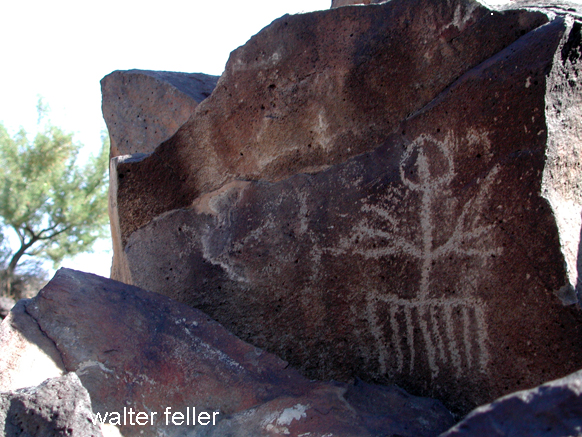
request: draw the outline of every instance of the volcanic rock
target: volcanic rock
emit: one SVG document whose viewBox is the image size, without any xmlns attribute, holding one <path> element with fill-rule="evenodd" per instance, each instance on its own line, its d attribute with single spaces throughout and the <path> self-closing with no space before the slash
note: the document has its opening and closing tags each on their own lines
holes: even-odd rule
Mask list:
<svg viewBox="0 0 582 437">
<path fill-rule="evenodd" d="M 457 425 L 439 437 L 467 437 L 490 436 L 517 437 L 526 436 L 530 437 L 555 436 L 581 436 L 582 424 L 582 370 L 565 377 L 542 385 L 533 389 L 522 391 L 505 396 L 488 405 L 482 406 L 473 411 Z"/>
<path fill-rule="evenodd" d="M 103 99 L 102 111 L 109 132 L 111 143 L 111 157 L 136 153 L 150 153 L 162 142 L 171 137 L 189 118 L 198 104 L 210 95 L 217 82 L 219 77 L 198 73 L 186 73 L 137 70 L 115 71 L 102 79 L 101 84 Z"/>
<path fill-rule="evenodd" d="M 224 436 L 228 430 L 238 436 L 249 435 L 257 436 L 323 434 L 332 430 L 335 436 L 373 436 L 378 435 L 433 436 L 453 425 L 452 415 L 438 401 L 413 397 L 397 387 L 375 387 L 361 382 L 356 384 L 309 382 L 280 359 L 238 339 L 200 311 L 174 301 L 164 296 L 108 279 L 62 268 L 35 298 L 20 302 L 16 309 L 20 317 L 13 313 L 1 325 L 0 385 L 3 391 L 14 391 L 20 388 L 19 367 L 31 354 L 4 353 L 12 343 L 38 344 L 38 355 L 44 352 L 47 362 L 53 361 L 53 373 L 47 387 L 52 387 L 62 373 L 74 372 L 90 395 L 93 413 L 100 413 L 100 420 L 117 412 L 122 418 L 130 410 L 147 414 L 147 423 L 120 423 L 118 427 L 123 436 L 160 435 Z M 164 413 L 169 406 L 171 413 L 192 414 L 192 408 L 217 420 L 214 425 L 180 423 L 179 417 L 167 424 Z M 31 393 L 44 390 L 42 383 L 39 389 L 25 391 Z"/>
<path fill-rule="evenodd" d="M 15 390 L 20 388 L 36 386 L 48 379 L 64 375 L 66 371 L 60 355 L 54 344 L 42 331 L 35 321 L 26 310 L 26 305 L 28 301 L 23 299 L 17 302 L 0 326 L 0 348 L 2 352 L 0 360 L 0 392 Z"/>
<path fill-rule="evenodd" d="M 342 8 L 280 18 L 232 53 L 217 87 L 196 109 L 191 119 L 180 128 L 175 135 L 142 160 L 118 163 L 116 200 L 119 212 L 119 226 L 123 247 L 133 232 L 164 212 L 189 206 L 200 195 L 217 189 L 234 179 L 278 181 L 299 173 L 314 173 L 380 146 L 390 134 L 396 132 L 401 121 L 425 106 L 461 75 L 505 48 L 525 33 L 548 21 L 544 14 L 524 11 L 492 12 L 473 1 L 399 0 L 371 7 Z"/>
<path fill-rule="evenodd" d="M 90 397 L 75 373 L 70 373 L 62 377 L 47 380 L 37 387 L 22 389 L 6 393 L 0 393 L 0 427 L 3 431 L 3 436 L 8 437 L 33 436 L 78 437 L 101 437 L 102 435 L 99 424 L 94 421 Z"/>
<path fill-rule="evenodd" d="M 113 197 L 118 204 L 121 253 L 117 251 L 118 278 L 202 309 L 240 337 L 285 359 L 311 378 L 395 382 L 414 394 L 439 398 L 459 414 L 515 390 L 534 386 L 582 368 L 580 286 L 577 282 L 582 203 L 580 161 L 582 128 L 579 60 L 582 27 L 576 16 L 561 8 L 494 11 L 470 0 L 394 0 L 380 5 L 340 8 L 303 15 L 281 17 L 233 53 L 217 87 L 176 134 L 149 155 L 116 162 Z"/>
</svg>

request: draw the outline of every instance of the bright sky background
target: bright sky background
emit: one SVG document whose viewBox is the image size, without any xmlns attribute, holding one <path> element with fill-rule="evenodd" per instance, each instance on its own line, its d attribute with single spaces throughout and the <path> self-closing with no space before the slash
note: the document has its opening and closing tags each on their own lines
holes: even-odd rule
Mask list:
<svg viewBox="0 0 582 437">
<path fill-rule="evenodd" d="M 118 0 L 83 1 L 47 0 L 4 1 L 1 8 L 0 51 L 3 62 L 0 72 L 0 120 L 12 134 L 22 126 L 28 131 L 34 131 L 37 122 L 36 103 L 40 95 L 49 106 L 51 122 L 67 131 L 75 133 L 75 139 L 83 143 L 88 153 L 96 153 L 101 146 L 100 135 L 105 126 L 101 112 L 100 79 L 114 70 L 141 69 L 204 73 L 220 75 L 231 52 L 275 19 L 287 13 L 299 13 L 330 8 L 331 0 L 297 0 L 289 1 L 267 0 L 176 1 L 150 2 Z M 81 255 L 72 260 L 66 260 L 62 265 L 108 277 L 111 263 L 111 243 L 103 240 L 97 246 L 94 254 Z"/>
</svg>

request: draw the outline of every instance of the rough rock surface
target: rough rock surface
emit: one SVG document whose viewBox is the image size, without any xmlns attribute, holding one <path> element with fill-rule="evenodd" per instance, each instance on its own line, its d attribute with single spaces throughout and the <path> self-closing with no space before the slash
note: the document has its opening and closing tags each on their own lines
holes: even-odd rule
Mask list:
<svg viewBox="0 0 582 437">
<path fill-rule="evenodd" d="M 159 144 L 172 136 L 190 117 L 199 103 L 209 96 L 216 85 L 219 77 L 198 73 L 188 73 L 135 70 L 115 71 L 102 79 L 101 84 L 103 99 L 102 109 L 111 140 L 111 156 L 139 153 L 151 153 Z"/>
<path fill-rule="evenodd" d="M 428 436 L 447 422 L 440 405 L 435 407 L 433 399 L 413 397 L 395 386 L 386 387 L 370 385 L 358 381 L 354 386 L 347 386 L 338 383 L 335 387 L 328 385 L 322 386 L 303 397 L 282 397 L 234 415 L 219 423 L 211 436 L 216 437 L 230 436 L 235 437 L 280 436 L 348 436 L 352 437 L 381 436 Z M 338 398 L 353 411 L 338 408 Z"/>
<path fill-rule="evenodd" d="M 547 383 L 533 389 L 514 393 L 503 397 L 488 405 L 481 406 L 472 412 L 461 422 L 439 437 L 456 437 L 501 436 L 505 437 L 578 436 L 582 435 L 582 370 L 563 378 Z"/>
<path fill-rule="evenodd" d="M 190 206 L 194 199 L 235 179 L 277 181 L 298 173 L 317 172 L 384 144 L 388 135 L 398 132 L 401 121 L 427 105 L 461 75 L 510 45 L 522 35 L 546 22 L 546 16 L 536 12 L 514 11 L 494 13 L 472 1 L 398 0 L 384 4 L 366 7 L 342 8 L 280 18 L 232 53 L 219 83 L 213 93 L 197 107 L 194 114 L 172 138 L 158 146 L 150 156 L 117 164 L 117 200 L 121 240 L 124 247 L 131 233 L 166 211 Z"/>
<path fill-rule="evenodd" d="M 156 421 L 140 425 L 122 424 L 119 429 L 123 436 L 158 435 L 224 436 L 236 431 L 235 435 L 271 436 L 280 435 L 298 436 L 308 432 L 318 436 L 333 431 L 334 436 L 373 436 L 377 435 L 434 436 L 453 425 L 452 416 L 439 401 L 414 397 L 395 387 L 376 387 L 361 382 L 356 384 L 310 382 L 278 358 L 239 340 L 203 313 L 164 296 L 93 275 L 62 268 L 35 298 L 18 304 L 15 310 L 26 314 L 27 322 L 14 323 L 13 313 L 0 327 L 0 370 L 0 385 L 3 391 L 13 391 L 20 388 L 16 362 L 29 359 L 31 354 L 21 355 L 13 348 L 9 358 L 4 352 L 10 340 L 37 344 L 39 339 L 30 333 L 40 331 L 51 347 L 41 342 L 35 354 L 54 361 L 52 373 L 45 377 L 57 378 L 64 372 L 75 372 L 90 395 L 94 412 L 100 414 L 129 411 L 157 414 Z M 218 413 L 216 426 L 165 424 L 164 412 L 168 406 L 172 412 L 183 412 L 194 406 L 198 412 Z"/>
<path fill-rule="evenodd" d="M 0 393 L 26 387 L 36 386 L 49 378 L 62 376 L 66 371 L 60 355 L 54 344 L 42 331 L 38 325 L 26 310 L 27 299 L 18 301 L 9 314 L 2 322 L 0 326 L 0 350 L 2 351 L 0 361 Z"/>
<path fill-rule="evenodd" d="M 211 94 L 217 83 L 219 77 L 198 73 L 186 73 L 139 70 L 114 71 L 102 79 L 101 84 L 103 99 L 102 110 L 109 132 L 111 143 L 110 156 L 119 158 L 112 161 L 110 168 L 111 179 L 109 208 L 111 219 L 111 232 L 114 248 L 114 259 L 111 277 L 121 277 L 120 266 L 124 260 L 119 258 L 121 247 L 121 231 L 118 225 L 116 170 L 118 160 L 127 160 L 130 154 L 133 158 L 147 156 L 162 142 L 168 139 L 190 118 L 198 104 Z"/>
<path fill-rule="evenodd" d="M 582 367 L 581 316 L 576 292 L 582 204 L 580 162 L 582 129 L 579 116 L 582 105 L 579 78 L 581 24 L 561 9 L 491 11 L 470 0 L 395 0 L 381 5 L 342 8 L 279 19 L 233 53 L 216 89 L 179 131 L 147 157 L 118 163 L 116 177 L 122 252 L 118 278 L 200 308 L 247 341 L 278 354 L 311 378 L 360 379 L 395 382 L 415 394 L 439 398 L 461 413 L 508 393 L 560 377 Z"/>
<path fill-rule="evenodd" d="M 4 437 L 39 437 L 43 436 L 66 437 L 102 437 L 100 425 L 94 420 L 90 397 L 75 373 L 70 373 L 62 377 L 47 380 L 38 386 L 0 394 L 0 428 Z"/>
</svg>

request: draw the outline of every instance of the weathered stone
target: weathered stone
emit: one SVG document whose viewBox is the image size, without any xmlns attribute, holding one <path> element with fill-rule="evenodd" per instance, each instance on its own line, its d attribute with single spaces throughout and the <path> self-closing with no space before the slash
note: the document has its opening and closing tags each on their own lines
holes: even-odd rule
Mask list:
<svg viewBox="0 0 582 437">
<path fill-rule="evenodd" d="M 284 17 L 276 20 L 231 54 L 224 73 L 212 95 L 198 106 L 192 118 L 181 127 L 175 135 L 139 162 L 117 164 L 117 192 L 114 196 L 118 205 L 121 242 L 124 247 L 131 233 L 166 211 L 189 206 L 201 194 L 215 190 L 234 179 L 277 181 L 298 173 L 316 172 L 383 144 L 387 136 L 398 131 L 401 121 L 425 106 L 461 75 L 505 48 L 525 33 L 548 21 L 542 13 L 522 11 L 492 12 L 474 1 L 395 0 L 388 3 L 367 7 L 342 8 Z"/>
<path fill-rule="evenodd" d="M 210 95 L 217 82 L 219 77 L 198 73 L 186 73 L 137 70 L 115 71 L 102 79 L 101 84 L 103 99 L 102 111 L 111 138 L 111 156 L 125 155 L 137 153 L 151 153 L 159 144 L 172 136 L 190 117 L 199 103 Z"/>
<path fill-rule="evenodd" d="M 13 299 L 7 297 L 1 296 L 0 297 L 0 320 L 4 319 L 9 313 L 12 307 L 14 306 L 15 302 Z"/>
<path fill-rule="evenodd" d="M 395 382 L 415 394 L 439 398 L 460 413 L 510 392 L 532 386 L 582 368 L 581 315 L 577 302 L 581 199 L 579 184 L 580 92 L 579 88 L 580 24 L 557 8 L 549 20 L 538 11 L 490 11 L 470 1 L 395 1 L 371 7 L 342 8 L 294 17 L 282 17 L 233 54 L 215 92 L 177 134 L 142 161 L 118 164 L 120 214 L 127 280 L 204 310 L 242 338 L 283 357 L 312 378 L 361 379 Z"/>
<path fill-rule="evenodd" d="M 102 433 L 99 425 L 94 419 L 89 395 L 74 372 L 61 377 L 47 380 L 38 386 L 0 394 L 0 428 L 4 437 L 38 437 L 42 436 L 67 437 L 101 437 Z"/>
<path fill-rule="evenodd" d="M 237 414 L 224 420 L 213 430 L 212 437 L 298 436 L 319 435 L 361 437 L 386 436 L 433 436 L 452 419 L 444 415 L 441 407 L 434 404 L 433 400 L 413 397 L 397 387 L 385 387 L 368 385 L 360 381 L 355 385 L 347 387 L 343 384 L 320 385 L 317 389 L 302 397 L 282 397 Z M 342 407 L 349 404 L 348 408 Z"/>
<path fill-rule="evenodd" d="M 110 155 L 122 159 L 136 159 L 153 152 L 158 145 L 172 136 L 190 118 L 198 104 L 211 94 L 217 83 L 219 77 L 198 73 L 185 73 L 138 70 L 114 71 L 102 79 L 101 84 L 103 100 L 102 106 L 103 116 L 107 125 L 111 141 Z M 123 258 L 118 257 L 121 252 L 121 231 L 118 226 L 117 195 L 117 177 L 116 166 L 117 160 L 113 160 L 110 170 L 110 200 L 109 205 L 112 239 L 114 250 L 112 278 L 124 278 Z"/>
<path fill-rule="evenodd" d="M 7 340 L 24 338 L 25 345 L 39 343 L 39 347 L 46 348 L 43 341 L 51 342 L 52 367 L 77 374 L 90 395 L 93 411 L 103 417 L 116 411 L 123 417 L 124 411 L 146 412 L 149 419 L 145 425 L 122 423 L 119 429 L 124 436 L 151 435 L 226 435 L 215 430 L 238 428 L 239 435 L 298 435 L 305 430 L 322 434 L 333 428 L 335 436 L 368 436 L 398 432 L 405 436 L 431 436 L 447 430 L 453 423 L 452 416 L 440 402 L 411 396 L 396 387 L 376 387 L 361 383 L 355 384 L 310 382 L 278 358 L 239 340 L 203 313 L 164 296 L 93 275 L 62 268 L 42 291 L 32 300 L 21 301 L 2 325 L 0 369 L 5 369 L 6 360 L 15 369 L 26 356 L 15 354 L 9 357 L 4 353 Z M 226 420 L 225 424 L 207 427 L 170 421 L 166 426 L 164 413 L 168 406 L 171 412 L 206 411 L 218 420 Z M 6 372 L 0 372 L 0 386 L 6 391 L 21 388 L 15 370 Z M 297 414 L 285 410 L 300 404 L 302 410 Z M 15 323 L 18 314 L 26 314 L 26 322 Z M 365 402 L 371 395 L 376 400 L 371 406 Z M 42 337 L 36 338 L 28 332 L 42 332 Z M 264 419 L 260 424 L 250 418 L 260 416 Z"/>
<path fill-rule="evenodd" d="M 2 352 L 0 358 L 0 392 L 9 391 L 38 385 L 47 379 L 62 376 L 66 371 L 60 355 L 53 342 L 42 331 L 37 323 L 26 311 L 27 300 L 19 300 L 8 315 L 0 325 L 0 348 Z"/>
<path fill-rule="evenodd" d="M 481 406 L 473 411 L 461 422 L 439 437 L 471 437 L 490 436 L 517 437 L 526 436 L 530 437 L 555 436 L 582 436 L 582 370 L 565 377 L 542 385 L 536 388 L 515 393 L 503 397 L 488 405 Z"/>
</svg>

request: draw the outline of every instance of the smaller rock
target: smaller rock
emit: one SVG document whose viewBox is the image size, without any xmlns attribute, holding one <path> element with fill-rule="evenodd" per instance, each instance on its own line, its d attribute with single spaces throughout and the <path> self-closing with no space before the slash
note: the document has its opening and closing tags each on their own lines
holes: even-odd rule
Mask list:
<svg viewBox="0 0 582 437">
<path fill-rule="evenodd" d="M 135 70 L 115 71 L 102 79 L 101 84 L 103 99 L 102 109 L 111 140 L 111 157 L 139 153 L 150 153 L 161 143 L 173 135 L 190 117 L 199 103 L 211 94 L 217 83 L 219 77 L 198 73 L 187 73 Z"/>
<path fill-rule="evenodd" d="M 15 304 L 15 300 L 11 298 L 2 296 L 0 296 L 0 320 L 4 319 L 8 314 L 12 308 Z"/>
<path fill-rule="evenodd" d="M 99 437 L 103 435 L 98 424 L 94 420 L 89 394 L 75 373 L 69 373 L 64 376 L 47 380 L 36 387 L 21 389 L 11 392 L 0 393 L 0 429 L 4 431 L 2 435 L 6 437 L 45 436 L 87 437 L 91 436 Z"/>
<path fill-rule="evenodd" d="M 53 342 L 43 333 L 38 324 L 26 311 L 26 305 L 29 299 L 20 299 L 0 325 L 0 369 L 0 392 L 6 392 L 28 387 L 37 386 L 47 379 L 61 376 L 66 373 L 61 357 Z"/>
<path fill-rule="evenodd" d="M 492 403 L 479 407 L 471 412 L 460 423 L 439 437 L 462 437 L 495 436 L 514 437 L 527 436 L 531 437 L 544 436 L 582 436 L 582 370 L 562 378 L 552 381 L 532 389 L 516 392 L 500 398 Z"/>
</svg>

